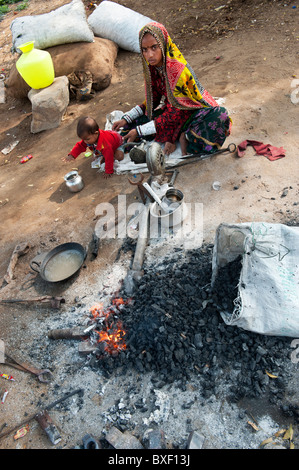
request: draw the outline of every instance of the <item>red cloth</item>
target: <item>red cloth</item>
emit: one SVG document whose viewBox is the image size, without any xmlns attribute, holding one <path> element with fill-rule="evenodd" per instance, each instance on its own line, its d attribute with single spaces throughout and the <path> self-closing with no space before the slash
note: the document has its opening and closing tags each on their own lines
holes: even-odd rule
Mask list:
<svg viewBox="0 0 299 470">
<path fill-rule="evenodd" d="M 282 147 L 278 148 L 273 146 L 269 144 L 264 144 L 261 142 L 256 141 L 252 140 L 246 140 L 239 144 L 237 148 L 237 152 L 239 157 L 243 157 L 245 153 L 245 149 L 246 149 L 248 145 L 251 145 L 255 150 L 258 155 L 262 155 L 266 156 L 269 160 L 273 161 L 283 157 L 285 157 L 285 149 Z"/>
<path fill-rule="evenodd" d="M 123 139 L 117 132 L 111 131 L 99 130 L 99 137 L 95 147 L 103 156 L 105 160 L 105 173 L 113 174 L 114 158 L 114 154 L 117 148 L 123 143 Z M 74 146 L 70 153 L 76 159 L 81 153 L 86 151 L 87 147 L 93 150 L 93 146 L 88 146 L 82 139 Z"/>
</svg>

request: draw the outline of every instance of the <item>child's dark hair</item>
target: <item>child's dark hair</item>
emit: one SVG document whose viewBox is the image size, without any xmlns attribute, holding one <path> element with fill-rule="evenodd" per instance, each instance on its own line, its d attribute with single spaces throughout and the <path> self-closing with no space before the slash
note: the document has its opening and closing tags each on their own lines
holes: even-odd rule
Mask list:
<svg viewBox="0 0 299 470">
<path fill-rule="evenodd" d="M 83 136 L 96 133 L 99 129 L 99 127 L 97 123 L 93 118 L 88 117 L 84 117 L 79 119 L 77 126 L 77 133 L 78 137 L 82 138 L 82 136 Z"/>
</svg>

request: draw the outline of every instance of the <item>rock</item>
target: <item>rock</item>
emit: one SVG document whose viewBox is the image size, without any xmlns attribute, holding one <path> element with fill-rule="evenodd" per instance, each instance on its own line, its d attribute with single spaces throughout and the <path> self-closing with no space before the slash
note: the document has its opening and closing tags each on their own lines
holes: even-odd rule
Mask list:
<svg viewBox="0 0 299 470">
<path fill-rule="evenodd" d="M 287 448 L 282 445 L 283 444 L 278 444 L 274 442 L 270 442 L 263 446 L 265 447 L 262 448 L 267 449 L 274 449 L 276 450 L 285 449 Z"/>
<path fill-rule="evenodd" d="M 197 431 L 192 431 L 189 436 L 188 438 L 187 447 L 189 449 L 201 449 L 203 445 L 205 438 Z"/>
<path fill-rule="evenodd" d="M 104 89 L 110 85 L 114 69 L 114 63 L 117 56 L 118 48 L 116 44 L 109 40 L 101 38 L 95 38 L 93 43 L 82 42 L 55 46 L 47 49 L 52 58 L 55 72 L 55 77 L 67 76 L 78 71 L 89 71 L 92 75 L 92 88 L 96 91 Z M 27 98 L 30 88 L 26 83 L 18 72 L 14 63 L 8 78 L 5 83 L 7 97 L 8 96 L 19 99 Z"/>
<path fill-rule="evenodd" d="M 31 89 L 28 94 L 28 97 L 32 104 L 32 112 L 31 133 L 37 133 L 49 129 L 58 128 L 69 103 L 69 96 L 68 81 L 67 77 L 63 76 L 61 77 L 55 78 L 53 84 L 45 88 L 37 90 Z"/>
<path fill-rule="evenodd" d="M 130 434 L 127 432 L 122 433 L 120 430 L 115 427 L 112 427 L 108 432 L 106 436 L 106 440 L 116 449 L 143 449 L 143 447 L 139 440 L 134 436 Z"/>
<path fill-rule="evenodd" d="M 158 429 L 148 429 L 145 434 L 144 437 L 144 441 L 148 442 L 147 443 L 147 448 L 150 449 L 164 449 L 166 448 L 165 437 L 164 433 L 162 430 Z"/>
<path fill-rule="evenodd" d="M 288 190 L 289 189 L 285 188 L 282 193 L 281 196 L 282 199 L 284 197 L 287 196 L 288 192 Z"/>
</svg>

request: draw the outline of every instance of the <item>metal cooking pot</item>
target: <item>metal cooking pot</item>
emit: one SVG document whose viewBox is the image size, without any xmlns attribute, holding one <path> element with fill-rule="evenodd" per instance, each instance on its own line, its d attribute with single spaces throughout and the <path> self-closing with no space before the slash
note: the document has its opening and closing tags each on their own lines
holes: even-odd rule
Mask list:
<svg viewBox="0 0 299 470">
<path fill-rule="evenodd" d="M 174 211 L 180 206 L 183 201 L 184 195 L 180 190 L 173 188 L 167 190 L 165 194 L 162 198 L 162 201 L 159 197 L 147 182 L 142 183 L 147 192 L 151 195 L 158 205 L 163 214 L 168 214 Z"/>
<path fill-rule="evenodd" d="M 84 186 L 84 184 L 82 178 L 78 173 L 78 171 L 74 170 L 65 175 L 64 178 L 67 188 L 72 192 L 78 192 L 82 190 Z"/>
<path fill-rule="evenodd" d="M 169 189 L 168 189 L 162 199 L 162 203 L 165 205 L 170 206 L 174 209 L 180 205 L 183 201 L 184 196 L 182 192 L 180 190 L 173 188 Z"/>
<path fill-rule="evenodd" d="M 44 280 L 50 282 L 57 282 L 68 279 L 80 269 L 86 257 L 86 252 L 82 245 L 72 242 L 59 245 L 49 252 L 38 255 L 31 261 L 30 266 L 32 270 L 39 273 Z"/>
</svg>

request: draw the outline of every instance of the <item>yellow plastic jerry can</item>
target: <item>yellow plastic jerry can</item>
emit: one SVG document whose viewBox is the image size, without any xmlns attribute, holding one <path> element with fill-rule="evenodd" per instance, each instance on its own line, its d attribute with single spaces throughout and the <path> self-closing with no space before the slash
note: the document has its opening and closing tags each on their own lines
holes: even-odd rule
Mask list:
<svg viewBox="0 0 299 470">
<path fill-rule="evenodd" d="M 47 87 L 53 83 L 55 76 L 53 62 L 50 53 L 46 51 L 37 49 L 34 48 L 34 42 L 30 41 L 19 46 L 19 48 L 22 52 L 22 54 L 16 63 L 16 68 L 26 83 L 33 89 L 39 89 Z"/>
</svg>

